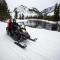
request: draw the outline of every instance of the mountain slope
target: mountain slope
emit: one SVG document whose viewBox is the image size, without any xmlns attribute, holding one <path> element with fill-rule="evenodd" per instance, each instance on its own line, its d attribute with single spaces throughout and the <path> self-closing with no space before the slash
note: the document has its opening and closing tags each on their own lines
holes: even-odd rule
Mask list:
<svg viewBox="0 0 60 60">
<path fill-rule="evenodd" d="M 54 11 L 55 5 L 47 8 L 41 11 L 40 12 L 37 8 L 31 7 L 33 8 L 28 8 L 27 6 L 21 5 L 20 6 L 15 8 L 14 11 L 15 12 L 16 10 L 18 14 L 18 18 L 22 16 L 23 13 L 24 17 L 28 17 L 26 16 L 30 17 L 33 16 L 31 17 L 37 16 L 37 17 L 45 14 L 50 15 L 54 15 Z"/>
<path fill-rule="evenodd" d="M 18 19 L 20 16 L 21 15 L 23 14 L 25 17 L 28 16 L 38 16 L 40 14 L 39 10 L 33 7 L 31 8 L 29 8 L 25 6 L 22 5 L 18 7 L 13 10 L 18 12 Z"/>
<path fill-rule="evenodd" d="M 46 14 L 53 12 L 54 10 L 54 6 L 50 6 L 52 7 L 49 7 L 45 9 L 42 11 L 40 12 L 44 13 L 48 13 Z"/>
</svg>

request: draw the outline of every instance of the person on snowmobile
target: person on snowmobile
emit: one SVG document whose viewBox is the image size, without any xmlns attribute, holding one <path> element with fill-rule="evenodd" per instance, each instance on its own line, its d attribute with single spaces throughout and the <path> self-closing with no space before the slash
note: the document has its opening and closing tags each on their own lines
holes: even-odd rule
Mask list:
<svg viewBox="0 0 60 60">
<path fill-rule="evenodd" d="M 12 29 L 12 23 L 13 25 L 12 20 L 12 18 L 10 18 L 8 24 L 8 26 L 7 26 L 10 33 L 11 33 Z"/>
<path fill-rule="evenodd" d="M 13 19 L 13 32 L 15 32 L 18 26 L 18 22 L 17 24 L 15 19 Z"/>
</svg>

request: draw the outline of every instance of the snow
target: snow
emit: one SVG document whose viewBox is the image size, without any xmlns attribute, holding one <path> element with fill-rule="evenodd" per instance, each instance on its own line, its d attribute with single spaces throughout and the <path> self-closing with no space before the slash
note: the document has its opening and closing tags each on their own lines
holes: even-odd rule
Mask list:
<svg viewBox="0 0 60 60">
<path fill-rule="evenodd" d="M 50 16 L 53 16 L 54 14 L 54 12 L 49 13 L 46 15 Z"/>
<path fill-rule="evenodd" d="M 60 32 L 47 30 L 43 29 L 39 29 L 35 28 L 27 27 L 26 28 L 28 32 L 31 36 L 31 38 L 33 38 L 37 37 L 37 41 L 33 42 L 28 40 L 26 41 L 27 45 L 27 48 L 25 49 L 23 49 L 13 43 L 15 41 L 13 39 L 6 34 L 6 27 L 7 23 L 0 22 L 0 60 L 60 60 Z"/>
</svg>

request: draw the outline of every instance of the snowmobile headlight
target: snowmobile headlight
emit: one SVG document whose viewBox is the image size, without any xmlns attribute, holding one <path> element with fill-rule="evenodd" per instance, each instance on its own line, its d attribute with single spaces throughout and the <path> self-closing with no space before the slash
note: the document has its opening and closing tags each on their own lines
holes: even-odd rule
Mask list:
<svg viewBox="0 0 60 60">
<path fill-rule="evenodd" d="M 27 31 L 23 30 L 24 33 Z"/>
</svg>

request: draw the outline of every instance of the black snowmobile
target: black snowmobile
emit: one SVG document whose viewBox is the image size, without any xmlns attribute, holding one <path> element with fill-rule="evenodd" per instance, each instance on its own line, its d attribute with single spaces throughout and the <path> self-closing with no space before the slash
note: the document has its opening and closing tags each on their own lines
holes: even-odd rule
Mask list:
<svg viewBox="0 0 60 60">
<path fill-rule="evenodd" d="M 14 43 L 23 48 L 27 47 L 27 45 L 22 42 L 28 39 L 34 41 L 37 39 L 35 38 L 36 39 L 31 39 L 29 33 L 27 32 L 25 27 L 20 27 L 22 26 L 17 24 L 15 27 L 16 27 L 15 30 L 12 28 L 11 32 L 7 26 L 6 28 L 7 34 L 12 37 L 15 41 Z"/>
</svg>

